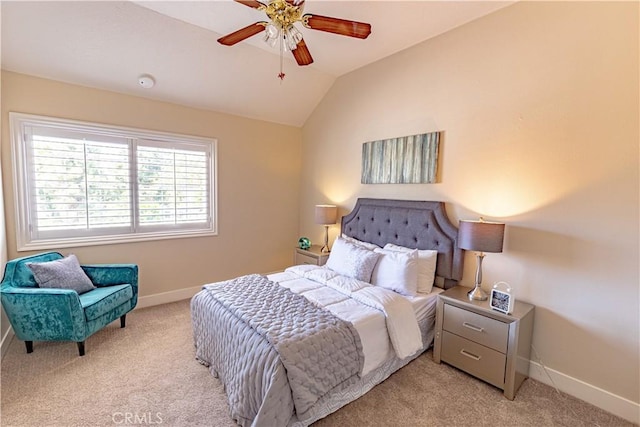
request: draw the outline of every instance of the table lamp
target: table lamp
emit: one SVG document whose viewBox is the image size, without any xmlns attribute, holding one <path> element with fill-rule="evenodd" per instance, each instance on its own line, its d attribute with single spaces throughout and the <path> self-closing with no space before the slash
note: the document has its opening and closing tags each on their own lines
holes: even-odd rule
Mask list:
<svg viewBox="0 0 640 427">
<path fill-rule="evenodd" d="M 487 300 L 488 296 L 481 288 L 482 276 L 482 262 L 485 255 L 484 252 L 498 253 L 502 252 L 504 235 L 505 224 L 485 221 L 481 218 L 477 221 L 471 221 L 461 220 L 459 224 L 458 237 L 458 248 L 476 251 L 477 267 L 474 288 L 468 294 L 469 300 Z"/>
<path fill-rule="evenodd" d="M 330 252 L 328 241 L 328 230 L 329 226 L 336 223 L 337 219 L 337 207 L 334 205 L 315 205 L 315 223 L 318 224 L 324 225 L 325 228 L 324 245 L 321 249 L 321 252 L 326 253 Z"/>
</svg>

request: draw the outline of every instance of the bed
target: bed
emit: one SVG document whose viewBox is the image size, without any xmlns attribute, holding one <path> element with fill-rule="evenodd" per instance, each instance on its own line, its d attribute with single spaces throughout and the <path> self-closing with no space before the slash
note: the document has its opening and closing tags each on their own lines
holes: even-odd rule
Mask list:
<svg viewBox="0 0 640 427">
<path fill-rule="evenodd" d="M 267 276 L 251 275 L 207 285 L 190 301 L 197 360 L 224 384 L 233 420 L 243 426 L 307 426 L 361 396 L 427 350 L 433 343 L 437 293 L 459 283 L 463 269 L 463 251 L 457 247 L 457 228 L 448 220 L 443 202 L 359 198 L 351 213 L 342 218 L 341 235 L 336 240 L 326 266 L 300 265 Z"/>
</svg>

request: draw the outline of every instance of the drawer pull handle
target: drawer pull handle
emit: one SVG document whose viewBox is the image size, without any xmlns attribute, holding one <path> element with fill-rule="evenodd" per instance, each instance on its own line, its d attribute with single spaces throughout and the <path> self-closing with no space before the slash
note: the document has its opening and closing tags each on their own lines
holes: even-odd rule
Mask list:
<svg viewBox="0 0 640 427">
<path fill-rule="evenodd" d="M 474 325 L 467 322 L 463 322 L 463 326 L 464 326 L 477 332 L 483 332 L 484 330 L 484 328 L 478 327 Z"/>
<path fill-rule="evenodd" d="M 461 354 L 474 360 L 479 361 L 481 358 L 481 356 L 478 356 L 468 352 L 465 350 L 463 349 L 459 351 Z"/>
</svg>

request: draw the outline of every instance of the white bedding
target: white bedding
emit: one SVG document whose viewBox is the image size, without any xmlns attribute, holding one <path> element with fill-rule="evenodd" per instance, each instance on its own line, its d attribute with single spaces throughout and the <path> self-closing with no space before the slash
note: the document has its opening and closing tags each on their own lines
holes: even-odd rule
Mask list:
<svg viewBox="0 0 640 427">
<path fill-rule="evenodd" d="M 268 275 L 269 279 L 281 285 L 319 305 L 324 307 L 338 317 L 353 324 L 361 339 L 364 357 L 363 376 L 379 367 L 386 361 L 398 355 L 402 358 L 407 357 L 416 352 L 423 345 L 417 323 L 434 313 L 438 293 L 442 290 L 436 287 L 430 294 L 420 294 L 414 297 L 403 296 L 391 291 L 341 276 L 326 268 L 309 265 L 292 266 L 283 272 Z"/>
</svg>

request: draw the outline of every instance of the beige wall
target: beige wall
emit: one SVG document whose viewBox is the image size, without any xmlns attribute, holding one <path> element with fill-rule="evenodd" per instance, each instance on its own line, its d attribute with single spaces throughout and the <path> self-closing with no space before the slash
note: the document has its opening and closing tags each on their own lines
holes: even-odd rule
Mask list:
<svg viewBox="0 0 640 427">
<path fill-rule="evenodd" d="M 301 129 L 173 105 L 130 96 L 51 81 L 2 71 L 2 164 L 9 259 L 30 253 L 16 251 L 13 182 L 8 120 L 8 112 L 12 111 L 207 137 L 218 138 L 218 236 L 60 249 L 63 254 L 74 252 L 83 263 L 131 262 L 140 265 L 140 295 L 145 296 L 187 288 L 248 273 L 273 271 L 291 264 L 298 231 L 299 180 L 301 159 Z M 6 321 L 2 326 L 3 336 L 6 329 Z"/>
<path fill-rule="evenodd" d="M 140 264 L 142 296 L 178 290 L 249 272 L 276 270 L 291 262 L 291 246 L 300 234 L 321 242 L 323 228 L 313 224 L 313 204 L 337 202 L 343 215 L 351 209 L 357 197 L 380 197 L 446 201 L 453 220 L 483 216 L 508 223 L 504 254 L 488 254 L 484 263 L 484 288 L 501 279 L 513 285 L 516 297 L 537 305 L 533 346 L 549 368 L 639 403 L 639 305 L 638 194 L 639 170 L 638 3 L 519 3 L 338 79 L 302 130 L 9 73 L 2 72 L 2 168 L 9 258 L 27 253 L 16 253 L 14 222 L 13 187 L 7 111 L 15 111 L 218 138 L 219 236 L 70 249 L 84 262 L 134 262 Z M 365 141 L 432 131 L 445 131 L 440 154 L 440 183 L 429 185 L 360 185 L 360 146 Z M 472 285 L 475 260 L 468 254 L 463 285 Z"/>
<path fill-rule="evenodd" d="M 516 297 L 536 305 L 534 348 L 548 367 L 634 402 L 639 402 L 639 276 L 638 272 L 639 168 L 638 3 L 522 2 L 339 78 L 303 128 L 303 168 L 300 209 L 301 233 L 320 241 L 323 229 L 313 224 L 313 205 L 320 202 L 337 202 L 343 215 L 352 208 L 357 197 L 372 197 L 446 201 L 451 219 L 474 219 L 480 215 L 508 223 L 504 253 L 487 255 L 484 262 L 484 287 L 488 289 L 494 281 L 505 280 L 514 287 Z M 445 131 L 440 154 L 440 183 L 429 185 L 360 185 L 361 145 L 367 141 L 434 131 Z M 463 285 L 473 285 L 475 258 L 467 253 Z"/>
</svg>

